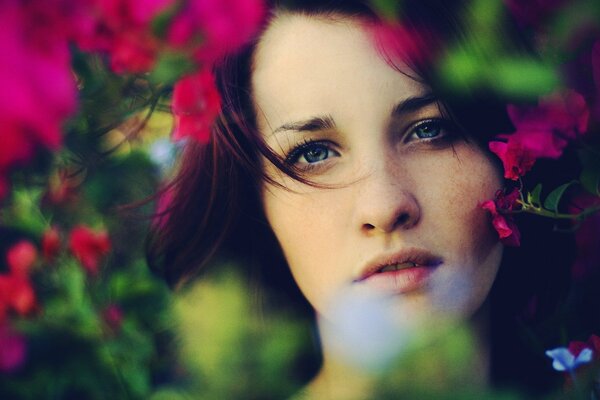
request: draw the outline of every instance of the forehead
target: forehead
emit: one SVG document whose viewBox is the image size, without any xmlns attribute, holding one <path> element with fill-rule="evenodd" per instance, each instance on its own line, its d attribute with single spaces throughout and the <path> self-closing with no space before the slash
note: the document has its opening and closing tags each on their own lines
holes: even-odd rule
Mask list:
<svg viewBox="0 0 600 400">
<path fill-rule="evenodd" d="M 347 17 L 332 18 L 312 16 L 284 14 L 276 17 L 259 42 L 253 63 L 252 86 L 253 95 L 258 114 L 259 128 L 261 123 L 268 123 L 274 130 L 276 123 L 323 114 L 344 116 L 344 112 L 356 113 L 356 109 L 370 108 L 389 99 L 389 108 L 404 98 L 421 94 L 426 91 L 422 84 L 410 77 L 415 75 L 406 67 L 399 66 L 406 74 L 401 73 L 384 60 L 371 39 L 363 22 Z M 387 113 L 391 110 L 380 110 Z"/>
</svg>

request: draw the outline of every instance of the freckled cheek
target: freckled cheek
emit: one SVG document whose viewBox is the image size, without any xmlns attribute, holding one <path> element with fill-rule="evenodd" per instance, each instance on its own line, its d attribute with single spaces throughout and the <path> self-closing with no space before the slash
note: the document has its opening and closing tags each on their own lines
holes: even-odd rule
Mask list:
<svg viewBox="0 0 600 400">
<path fill-rule="evenodd" d="M 479 207 L 479 203 L 493 197 L 496 190 L 500 188 L 502 184 L 500 174 L 492 163 L 483 152 L 465 146 L 457 146 L 457 155 L 452 154 L 444 154 L 437 157 L 429 166 L 430 174 L 424 174 L 415 180 L 421 182 L 428 182 L 427 186 L 421 188 L 421 200 L 425 218 L 424 223 L 434 224 L 437 232 L 445 232 L 444 237 L 440 239 L 440 246 L 453 248 L 463 255 L 464 261 L 480 261 L 486 256 L 497 241 L 497 236 L 492 227 L 486 212 Z"/>
</svg>

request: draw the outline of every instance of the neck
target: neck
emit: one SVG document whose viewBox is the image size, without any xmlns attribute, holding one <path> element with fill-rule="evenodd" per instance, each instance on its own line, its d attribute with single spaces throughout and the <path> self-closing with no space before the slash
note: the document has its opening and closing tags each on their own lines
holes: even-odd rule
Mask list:
<svg viewBox="0 0 600 400">
<path fill-rule="evenodd" d="M 330 347 L 331 339 L 324 337 L 323 322 L 319 321 L 319 330 L 322 336 L 323 356 L 323 363 L 320 371 L 306 389 L 306 398 L 317 399 L 361 399 L 372 398 L 375 389 L 386 388 L 394 392 L 406 389 L 423 389 L 443 393 L 453 390 L 465 388 L 484 391 L 489 384 L 489 323 L 488 308 L 485 304 L 473 317 L 461 325 L 454 323 L 442 327 L 438 324 L 422 331 L 427 333 L 417 335 L 411 346 L 398 357 L 398 362 L 394 362 L 382 371 L 365 370 L 355 363 L 345 361 Z"/>
</svg>

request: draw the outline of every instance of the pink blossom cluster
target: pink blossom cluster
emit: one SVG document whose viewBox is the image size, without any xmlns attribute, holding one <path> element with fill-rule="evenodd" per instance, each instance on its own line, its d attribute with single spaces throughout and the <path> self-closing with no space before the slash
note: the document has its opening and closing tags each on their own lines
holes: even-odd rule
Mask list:
<svg viewBox="0 0 600 400">
<path fill-rule="evenodd" d="M 234 51 L 248 41 L 259 27 L 265 14 L 264 0 L 156 0 L 143 1 L 128 0 L 5 0 L 0 3 L 0 83 L 4 92 L 0 99 L 0 123 L 3 127 L 0 151 L 0 198 L 5 197 L 9 189 L 8 175 L 15 166 L 24 165 L 40 150 L 56 151 L 61 147 L 63 123 L 77 110 L 77 92 L 76 77 L 72 70 L 69 46 L 75 46 L 83 51 L 100 53 L 107 58 L 112 69 L 118 73 L 143 73 L 152 70 L 162 52 L 178 52 L 195 62 L 201 72 L 192 73 L 177 84 L 173 108 L 176 120 L 175 137 L 191 136 L 201 140 L 207 140 L 209 127 L 218 112 L 220 102 L 210 75 L 210 65 L 228 52 Z"/>
<path fill-rule="evenodd" d="M 519 107 L 512 105 L 507 106 L 508 114 L 516 129 L 515 133 L 499 135 L 498 138 L 504 141 L 490 141 L 489 147 L 502 161 L 504 168 L 504 175 L 506 179 L 517 180 L 531 169 L 538 158 L 548 158 L 555 159 L 560 157 L 569 140 L 573 140 L 586 132 L 590 113 L 583 96 L 573 90 L 542 98 L 536 107 Z"/>
<path fill-rule="evenodd" d="M 520 233 L 517 226 L 509 212 L 518 208 L 517 200 L 520 198 L 520 192 L 515 189 L 506 195 L 501 189 L 496 192 L 496 196 L 494 200 L 488 200 L 482 203 L 480 207 L 490 212 L 492 216 L 492 224 L 498 233 L 499 237 L 504 244 L 510 246 L 520 246 Z"/>
<path fill-rule="evenodd" d="M 502 162 L 504 169 L 504 178 L 511 180 L 518 180 L 532 169 L 537 159 L 542 158 L 558 159 L 569 142 L 580 137 L 586 133 L 589 121 L 590 112 L 586 102 L 582 95 L 574 91 L 570 90 L 541 98 L 537 106 L 531 106 L 521 107 L 509 104 L 507 108 L 508 114 L 515 128 L 515 132 L 508 134 L 502 134 L 489 143 L 490 150 L 498 156 Z M 481 206 L 492 214 L 492 222 L 499 235 L 500 239 L 507 245 L 518 246 L 520 242 L 520 237 L 518 229 L 512 217 L 508 214 L 515 209 L 516 203 L 520 196 L 520 191 L 513 191 L 511 194 L 483 202 Z"/>
<path fill-rule="evenodd" d="M 68 42 L 70 20 L 62 12 L 67 4 L 61 0 L 34 0 L 25 2 L 16 0 L 0 1 L 0 84 L 4 93 L 0 98 L 0 123 L 2 127 L 0 153 L 0 198 L 6 194 L 9 187 L 7 175 L 12 166 L 26 163 L 40 147 L 56 151 L 62 144 L 62 127 L 64 120 L 72 114 L 76 107 L 76 85 L 71 69 Z"/>
</svg>

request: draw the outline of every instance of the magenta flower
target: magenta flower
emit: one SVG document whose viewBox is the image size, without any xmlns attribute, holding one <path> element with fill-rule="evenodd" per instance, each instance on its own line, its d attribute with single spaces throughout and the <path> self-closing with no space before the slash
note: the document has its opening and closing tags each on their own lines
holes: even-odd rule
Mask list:
<svg viewBox="0 0 600 400">
<path fill-rule="evenodd" d="M 57 150 L 62 144 L 62 125 L 66 118 L 74 112 L 76 103 L 76 85 L 71 69 L 66 26 L 70 25 L 60 13 L 61 0 L 35 0 L 24 2 L 13 0 L 0 2 L 0 86 L 3 90 L 3 94 L 0 98 L 0 123 L 2 127 L 0 155 L 0 194 L 7 192 L 9 183 L 4 175 L 15 165 L 26 163 L 31 159 L 38 148 Z"/>
<path fill-rule="evenodd" d="M 210 128 L 214 120 L 219 113 L 221 100 L 218 92 L 211 72 L 207 69 L 203 69 L 191 75 L 185 77 L 176 83 L 173 94 L 172 109 L 175 118 L 175 124 L 173 134 L 173 140 L 179 140 L 188 136 L 196 139 L 202 142 L 207 142 L 210 137 Z"/>
<path fill-rule="evenodd" d="M 536 107 L 519 107 L 509 104 L 507 111 L 516 129 L 513 134 L 502 134 L 497 137 L 503 141 L 490 141 L 489 147 L 502 161 L 505 171 L 504 178 L 516 180 L 530 170 L 538 158 L 548 158 L 555 159 L 560 157 L 569 140 L 574 139 L 586 132 L 589 118 L 589 110 L 582 96 L 575 91 L 569 91 L 562 94 L 557 94 L 542 98 Z"/>
<path fill-rule="evenodd" d="M 170 25 L 167 40 L 171 45 L 177 48 L 191 48 L 197 61 L 211 63 L 229 52 L 233 52 L 246 43 L 256 34 L 264 18 L 266 9 L 263 0 L 190 0 L 184 10 L 176 16 Z"/>
<path fill-rule="evenodd" d="M 492 216 L 492 224 L 497 232 L 502 243 L 508 246 L 516 247 L 520 245 L 520 233 L 516 224 L 512 216 L 508 213 L 518 207 L 517 200 L 519 197 L 519 190 L 514 190 L 505 196 L 501 190 L 497 191 L 495 200 L 487 200 L 480 204 L 480 207 L 490 212 Z"/>
<path fill-rule="evenodd" d="M 26 354 L 26 343 L 24 337 L 11 329 L 6 323 L 0 323 L 0 372 L 9 373 L 16 370 L 25 362 Z"/>
<path fill-rule="evenodd" d="M 175 4 L 175 0 L 151 0 L 147 1 L 123 0 L 90 0 L 86 5 L 79 20 L 81 29 L 74 35 L 74 40 L 83 50 L 104 52 L 109 56 L 112 69 L 117 73 L 130 72 L 139 73 L 151 70 L 155 62 L 160 45 L 160 41 L 154 34 L 152 30 L 152 21 L 159 15 Z"/>
<path fill-rule="evenodd" d="M 432 59 L 434 54 L 437 49 L 432 48 L 432 44 L 425 42 L 420 34 L 414 30 L 402 25 L 395 23 L 373 24 L 368 26 L 369 33 L 376 46 L 386 58 L 393 62 L 405 60 L 410 60 L 418 62 L 423 62 Z"/>
</svg>

